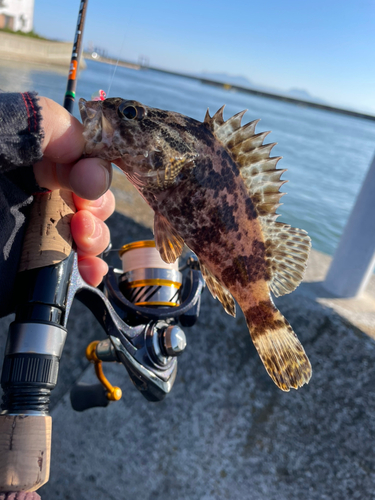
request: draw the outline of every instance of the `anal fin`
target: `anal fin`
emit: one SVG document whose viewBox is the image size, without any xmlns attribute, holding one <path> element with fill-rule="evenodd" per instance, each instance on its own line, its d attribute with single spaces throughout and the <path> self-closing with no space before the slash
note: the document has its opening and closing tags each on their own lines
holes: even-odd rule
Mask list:
<svg viewBox="0 0 375 500">
<path fill-rule="evenodd" d="M 222 284 L 211 272 L 207 267 L 201 264 L 200 268 L 208 288 L 212 294 L 213 298 L 218 298 L 227 313 L 235 318 L 236 314 L 235 302 L 231 294 Z"/>
<path fill-rule="evenodd" d="M 154 219 L 154 229 L 155 243 L 156 247 L 159 252 L 161 257 L 165 262 L 170 264 L 175 262 L 180 256 L 183 250 L 184 244 L 184 240 L 165 217 L 156 211 Z"/>
</svg>

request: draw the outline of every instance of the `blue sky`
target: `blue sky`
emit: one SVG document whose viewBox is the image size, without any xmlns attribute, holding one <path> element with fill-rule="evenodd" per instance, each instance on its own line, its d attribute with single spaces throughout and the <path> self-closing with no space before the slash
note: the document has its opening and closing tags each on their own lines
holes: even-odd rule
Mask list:
<svg viewBox="0 0 375 500">
<path fill-rule="evenodd" d="M 140 55 L 148 56 L 150 65 L 185 72 L 210 72 L 243 75 L 256 84 L 265 85 L 285 91 L 291 88 L 304 89 L 312 95 L 343 107 L 375 113 L 375 0 L 315 0 L 277 0 L 259 1 L 219 0 L 159 1 L 89 0 L 84 36 L 85 46 L 90 42 L 107 50 L 110 55 L 137 62 Z M 62 40 L 73 40 L 80 0 L 52 1 L 48 0 L 35 0 L 34 30 L 41 35 Z"/>
</svg>

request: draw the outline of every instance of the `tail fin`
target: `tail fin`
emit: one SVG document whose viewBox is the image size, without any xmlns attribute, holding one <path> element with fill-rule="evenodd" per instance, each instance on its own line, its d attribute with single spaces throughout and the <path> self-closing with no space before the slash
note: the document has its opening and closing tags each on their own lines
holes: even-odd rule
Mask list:
<svg viewBox="0 0 375 500">
<path fill-rule="evenodd" d="M 288 391 L 292 388 L 296 389 L 308 383 L 311 377 L 312 371 L 310 362 L 301 344 L 291 326 L 274 305 L 271 300 L 261 302 L 245 311 L 245 316 L 253 342 L 264 365 L 268 373 L 277 386 L 284 391 Z"/>
</svg>

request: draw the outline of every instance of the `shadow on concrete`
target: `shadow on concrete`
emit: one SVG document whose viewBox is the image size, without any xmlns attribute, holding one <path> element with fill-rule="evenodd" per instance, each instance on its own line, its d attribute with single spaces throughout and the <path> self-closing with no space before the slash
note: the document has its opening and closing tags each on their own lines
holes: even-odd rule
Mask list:
<svg viewBox="0 0 375 500">
<path fill-rule="evenodd" d="M 298 288 L 298 293 L 309 296 L 322 298 L 333 299 L 339 298 L 338 296 L 333 294 L 324 288 L 324 281 L 318 281 L 316 282 L 301 283 Z"/>
<path fill-rule="evenodd" d="M 75 304 L 70 320 L 68 341 L 63 356 L 60 375 L 53 402 L 53 445 L 50 481 L 39 492 L 43 499 L 88 500 L 92 498 L 146 500 L 244 499 L 259 500 L 331 500 L 374 498 L 375 485 L 375 342 L 327 308 L 322 306 L 303 293 L 296 293 L 277 299 L 277 305 L 291 323 L 302 342 L 313 366 L 313 376 L 309 385 L 289 393 L 279 391 L 266 373 L 250 339 L 242 313 L 237 309 L 237 319 L 230 318 L 206 290 L 203 295 L 201 315 L 197 325 L 186 331 L 189 346 L 179 361 L 179 370 L 173 392 L 161 403 L 147 403 L 132 385 L 122 365 L 105 366 L 108 378 L 123 388 L 123 399 L 105 409 L 93 409 L 79 415 L 70 408 L 68 388 L 80 375 L 85 382 L 95 382 L 92 366 L 87 369 L 83 350 L 91 340 L 105 336 L 90 314 L 80 303 Z M 150 231 L 116 213 L 109 222 L 115 247 L 134 240 L 152 237 Z"/>
</svg>

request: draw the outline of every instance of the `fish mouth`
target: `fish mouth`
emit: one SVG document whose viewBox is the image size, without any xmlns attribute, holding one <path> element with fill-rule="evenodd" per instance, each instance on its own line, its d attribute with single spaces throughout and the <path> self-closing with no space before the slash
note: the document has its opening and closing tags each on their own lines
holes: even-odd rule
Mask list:
<svg viewBox="0 0 375 500">
<path fill-rule="evenodd" d="M 87 101 L 82 98 L 79 101 L 79 109 L 82 121 L 84 125 L 86 130 L 95 130 L 96 134 L 101 130 L 101 136 L 96 137 L 97 142 L 103 141 L 107 145 L 109 145 L 110 139 L 113 135 L 114 130 L 110 123 L 104 115 L 103 110 L 102 103 L 97 101 Z"/>
<path fill-rule="evenodd" d="M 80 97 L 78 105 L 82 121 L 84 125 L 87 120 L 90 121 L 94 118 L 98 112 L 100 108 L 100 106 L 98 106 L 98 102 L 94 101 L 86 101 L 85 99 L 81 98 Z"/>
<path fill-rule="evenodd" d="M 82 98 L 79 101 L 79 109 L 82 121 L 85 128 L 83 135 L 86 141 L 84 154 L 93 156 L 93 155 L 97 154 L 104 149 L 109 149 L 112 145 L 114 130 L 108 119 L 104 116 L 102 104 L 100 101 L 87 101 Z"/>
</svg>

